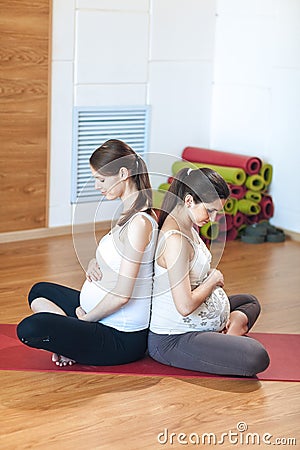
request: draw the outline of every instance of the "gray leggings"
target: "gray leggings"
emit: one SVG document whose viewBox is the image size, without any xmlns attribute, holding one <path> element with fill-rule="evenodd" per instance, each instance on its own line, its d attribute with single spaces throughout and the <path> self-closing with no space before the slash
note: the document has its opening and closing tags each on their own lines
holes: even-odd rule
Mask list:
<svg viewBox="0 0 300 450">
<path fill-rule="evenodd" d="M 265 348 L 257 341 L 252 338 L 245 336 L 236 336 L 228 335 L 216 332 L 189 332 L 182 334 L 169 335 L 167 334 L 157 334 L 150 331 L 148 338 L 148 347 L 149 355 L 157 361 L 163 364 L 190 370 L 222 375 L 247 376 L 253 376 L 260 372 L 264 371 L 269 365 L 269 357 Z M 260 306 L 257 299 L 254 296 L 247 294 L 234 295 L 229 297 L 231 307 L 231 311 L 239 310 L 245 313 L 248 318 L 248 330 L 252 327 L 258 316 L 260 311 Z"/>
</svg>

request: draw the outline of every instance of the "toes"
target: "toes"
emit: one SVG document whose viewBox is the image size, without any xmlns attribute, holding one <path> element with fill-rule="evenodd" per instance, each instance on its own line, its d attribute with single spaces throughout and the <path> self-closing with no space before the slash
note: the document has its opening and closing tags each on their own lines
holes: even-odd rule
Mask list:
<svg viewBox="0 0 300 450">
<path fill-rule="evenodd" d="M 58 362 L 59 360 L 59 355 L 57 353 L 53 353 L 52 356 L 52 361 L 54 362 Z"/>
</svg>

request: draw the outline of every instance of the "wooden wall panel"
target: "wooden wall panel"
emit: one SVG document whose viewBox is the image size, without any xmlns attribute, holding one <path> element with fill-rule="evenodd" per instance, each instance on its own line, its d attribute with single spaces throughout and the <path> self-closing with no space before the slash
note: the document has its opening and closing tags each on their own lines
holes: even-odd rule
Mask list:
<svg viewBox="0 0 300 450">
<path fill-rule="evenodd" d="M 47 172 L 48 150 L 48 85 L 49 63 L 49 48 L 50 0 L 0 0 L 0 157 L 0 178 L 1 188 L 0 211 L 0 232 L 5 232 L 46 227 L 47 218 Z"/>
</svg>

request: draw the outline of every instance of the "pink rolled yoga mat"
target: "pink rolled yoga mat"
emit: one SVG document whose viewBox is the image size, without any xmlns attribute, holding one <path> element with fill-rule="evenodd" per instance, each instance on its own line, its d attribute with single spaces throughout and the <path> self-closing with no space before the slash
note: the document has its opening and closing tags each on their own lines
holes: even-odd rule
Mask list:
<svg viewBox="0 0 300 450">
<path fill-rule="evenodd" d="M 187 147 L 183 150 L 182 157 L 183 159 L 188 161 L 226 166 L 242 168 L 248 175 L 252 175 L 256 174 L 260 171 L 262 164 L 261 158 L 227 152 L 195 147 Z"/>
</svg>

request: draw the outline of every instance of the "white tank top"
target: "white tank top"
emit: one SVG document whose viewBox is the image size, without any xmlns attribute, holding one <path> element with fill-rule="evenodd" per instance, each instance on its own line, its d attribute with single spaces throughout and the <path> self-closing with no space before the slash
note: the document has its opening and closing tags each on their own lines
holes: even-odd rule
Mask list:
<svg viewBox="0 0 300 450">
<path fill-rule="evenodd" d="M 149 214 L 142 212 L 138 212 L 131 217 L 129 221 L 122 226 L 116 226 L 106 235 L 100 241 L 96 253 L 96 258 L 102 273 L 102 279 L 97 282 L 91 282 L 87 280 L 83 284 L 80 295 L 80 305 L 87 313 L 93 309 L 104 297 L 107 293 L 113 291 L 117 283 L 122 258 L 126 257 L 123 252 L 124 246 L 120 239 L 121 234 L 125 227 L 129 226 L 133 218 L 139 214 L 144 216 L 151 222 L 152 228 L 151 239 L 144 252 L 140 267 L 131 298 L 127 303 L 117 311 L 110 315 L 100 320 L 99 322 L 119 330 L 132 332 L 145 329 L 149 326 L 152 288 L 153 282 L 153 261 L 158 231 L 158 226 L 156 221 Z"/>
<path fill-rule="evenodd" d="M 192 313 L 185 317 L 180 314 L 175 306 L 169 282 L 168 271 L 157 263 L 157 259 L 162 245 L 169 236 L 173 234 L 179 234 L 190 242 L 194 250 L 194 257 L 190 263 L 189 272 L 190 281 L 192 290 L 204 281 L 210 268 L 211 259 L 212 257 L 210 252 L 195 230 L 192 230 L 198 243 L 196 243 L 186 235 L 177 230 L 169 230 L 164 234 L 157 247 L 154 268 L 154 276 L 152 306 L 152 312 L 150 324 L 150 330 L 155 333 L 160 334 L 180 334 L 195 331 L 219 331 L 223 329 L 230 315 L 230 306 L 228 298 L 224 290 L 220 287 L 215 288 L 210 296 Z"/>
</svg>

